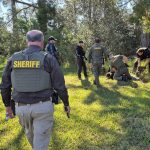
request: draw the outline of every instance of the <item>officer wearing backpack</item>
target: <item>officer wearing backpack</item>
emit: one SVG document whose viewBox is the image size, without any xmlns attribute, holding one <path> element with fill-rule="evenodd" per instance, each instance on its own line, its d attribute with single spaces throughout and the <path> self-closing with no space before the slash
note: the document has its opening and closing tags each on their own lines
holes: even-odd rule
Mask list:
<svg viewBox="0 0 150 150">
<path fill-rule="evenodd" d="M 57 61 L 53 56 L 42 51 L 44 44 L 44 37 L 42 32 L 38 30 L 33 30 L 28 32 L 26 36 L 27 38 L 28 47 L 24 50 L 19 52 L 14 53 L 9 59 L 5 68 L 3 72 L 2 78 L 1 91 L 3 101 L 6 108 L 6 111 L 11 118 L 12 116 L 12 111 L 10 105 L 11 93 L 12 97 L 16 104 L 16 115 L 19 117 L 21 125 L 25 128 L 25 132 L 29 142 L 31 145 L 33 150 L 47 150 L 49 143 L 51 135 L 53 123 L 53 114 L 54 110 L 52 100 L 53 88 L 57 91 L 60 98 L 62 99 L 66 113 L 69 114 L 70 110 L 67 90 L 65 86 L 64 76 L 63 75 Z M 12 88 L 12 93 L 10 92 Z"/>
</svg>

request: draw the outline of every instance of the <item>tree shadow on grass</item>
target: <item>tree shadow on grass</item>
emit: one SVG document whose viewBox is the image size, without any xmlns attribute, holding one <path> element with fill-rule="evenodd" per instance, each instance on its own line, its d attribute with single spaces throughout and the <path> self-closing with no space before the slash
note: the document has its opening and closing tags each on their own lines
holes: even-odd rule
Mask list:
<svg viewBox="0 0 150 150">
<path fill-rule="evenodd" d="M 80 85 L 68 84 L 67 85 L 68 90 L 69 88 L 76 89 L 82 89 L 84 87 Z"/>
<path fill-rule="evenodd" d="M 125 134 L 117 139 L 114 143 L 110 143 L 111 148 L 116 147 L 113 149 L 120 149 L 120 150 L 136 148 L 137 149 L 149 149 L 150 145 L 150 98 L 146 97 L 139 96 L 144 92 L 147 96 L 150 95 L 150 91 L 148 89 L 146 90 L 135 91 L 135 96 L 137 93 L 137 97 L 131 97 L 127 95 L 123 95 L 117 91 L 115 90 L 112 91 L 104 87 L 102 87 L 99 91 L 95 90 L 93 90 L 86 100 L 85 99 L 84 103 L 89 105 L 96 101 L 100 103 L 100 105 L 101 105 L 105 106 L 103 110 L 99 112 L 99 117 L 103 117 L 112 114 L 121 116 L 122 120 L 119 123 L 123 130 Z M 126 105 L 124 106 L 122 105 L 122 101 L 127 102 L 127 107 Z"/>
<path fill-rule="evenodd" d="M 81 79 L 81 85 L 84 86 L 82 87 L 86 89 L 90 88 L 91 84 L 89 80 L 88 81 L 88 77 L 87 79 L 83 79 L 85 80 Z"/>
<path fill-rule="evenodd" d="M 23 129 L 21 129 L 21 131 L 19 133 L 14 139 L 7 143 L 7 146 L 3 147 L 3 150 L 10 150 L 11 148 L 12 147 L 16 149 L 17 150 L 19 150 L 23 148 L 22 141 L 22 139 L 24 135 L 25 134 Z"/>
<path fill-rule="evenodd" d="M 50 143 L 49 148 L 53 150 L 59 150 L 66 149 L 64 147 L 66 146 L 66 142 L 65 139 L 60 138 L 57 132 L 56 131 L 57 128 L 54 127 L 59 126 L 57 122 L 55 122 L 54 125 L 53 129 Z"/>
<path fill-rule="evenodd" d="M 121 135 L 121 134 L 114 131 L 114 130 L 103 127 L 97 122 L 94 121 L 93 118 L 82 118 L 84 117 L 77 115 L 79 114 L 71 114 L 71 120 L 74 120 L 75 124 L 75 126 L 71 128 L 75 128 L 76 129 L 72 131 L 72 134 L 76 134 L 77 133 L 73 132 L 77 130 L 80 131 L 80 134 L 77 134 L 79 141 L 78 139 L 76 142 L 77 143 L 74 143 L 75 141 L 70 140 L 71 136 L 68 138 L 64 137 L 66 138 L 59 137 L 59 133 L 55 131 L 57 130 L 54 128 L 52 135 L 52 139 L 49 148 L 53 150 L 61 150 L 70 149 L 70 150 L 74 149 L 78 150 L 90 148 L 94 148 L 98 147 L 99 148 L 108 143 L 107 138 L 109 138 L 109 140 L 113 140 L 111 139 L 118 137 L 118 139 Z M 55 126 L 56 126 L 58 127 L 60 125 L 56 124 L 59 122 L 55 122 Z M 63 135 L 64 134 L 67 134 L 64 129 Z M 106 136 L 105 137 L 101 137 L 102 134 Z M 105 138 L 107 139 L 105 142 Z M 90 137 L 87 136 L 91 135 L 90 136 Z"/>
<path fill-rule="evenodd" d="M 88 149 L 90 150 L 95 149 L 99 149 L 99 150 L 104 148 L 109 145 L 108 144 L 108 143 L 112 144 L 114 140 L 114 139 L 118 138 L 122 136 L 122 134 L 112 129 L 110 129 L 106 127 L 101 126 L 101 124 L 97 122 L 92 118 L 82 118 L 82 116 L 78 116 L 73 114 L 71 115 L 72 119 L 76 120 L 76 127 L 78 127 L 81 131 L 80 143 L 78 145 L 78 150 L 83 149 L 87 150 Z M 101 136 L 102 135 L 104 136 Z"/>
<path fill-rule="evenodd" d="M 89 105 L 98 100 L 99 103 L 106 106 L 113 105 L 114 105 L 118 104 L 121 100 L 122 99 L 128 99 L 128 97 L 123 95 L 117 91 L 115 90 L 116 91 L 112 90 L 109 90 L 109 89 L 105 87 L 102 87 L 98 89 L 92 89 L 91 93 L 90 94 L 84 101 L 84 103 Z"/>
<path fill-rule="evenodd" d="M 84 79 L 80 80 L 81 81 L 81 85 L 69 84 L 67 84 L 67 88 L 78 89 L 79 90 L 80 89 L 84 89 L 82 88 L 87 89 L 91 87 L 91 84 L 89 80 L 88 79 L 82 80 Z"/>
<path fill-rule="evenodd" d="M 138 149 L 149 149 L 150 145 L 150 107 L 145 108 L 142 108 L 141 105 L 148 105 L 150 106 L 150 102 L 148 98 L 143 98 L 141 101 L 141 97 L 135 97 L 137 98 L 132 98 L 132 101 L 131 101 L 129 106 L 124 108 L 116 106 L 107 108 L 102 111 L 98 112 L 100 117 L 111 114 L 117 114 L 122 117 L 122 121 L 121 119 L 119 124 L 122 128 L 122 129 L 125 134 L 119 138 L 115 141 L 114 142 L 115 147 L 121 149 L 119 150 L 129 149 L 133 149 L 131 148 Z"/>
</svg>

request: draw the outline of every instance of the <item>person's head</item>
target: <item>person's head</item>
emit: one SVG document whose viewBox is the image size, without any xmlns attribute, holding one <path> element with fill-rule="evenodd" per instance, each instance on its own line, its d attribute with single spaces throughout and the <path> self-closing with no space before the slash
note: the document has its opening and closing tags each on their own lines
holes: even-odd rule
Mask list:
<svg viewBox="0 0 150 150">
<path fill-rule="evenodd" d="M 28 31 L 26 35 L 26 39 L 28 46 L 29 46 L 33 45 L 38 46 L 42 48 L 44 47 L 44 37 L 43 33 L 39 30 L 30 30 L 32 31 Z"/>
<path fill-rule="evenodd" d="M 100 43 L 101 41 L 101 39 L 97 37 L 95 39 L 95 43 Z"/>
<path fill-rule="evenodd" d="M 51 35 L 48 39 L 49 43 L 56 44 L 54 43 L 58 40 L 56 39 L 52 36 Z"/>
<path fill-rule="evenodd" d="M 144 54 L 143 53 L 146 48 L 144 47 L 140 48 L 139 48 L 136 53 L 136 54 L 140 56 Z"/>
<path fill-rule="evenodd" d="M 83 47 L 84 46 L 84 42 L 83 41 L 79 41 L 79 46 Z"/>
</svg>

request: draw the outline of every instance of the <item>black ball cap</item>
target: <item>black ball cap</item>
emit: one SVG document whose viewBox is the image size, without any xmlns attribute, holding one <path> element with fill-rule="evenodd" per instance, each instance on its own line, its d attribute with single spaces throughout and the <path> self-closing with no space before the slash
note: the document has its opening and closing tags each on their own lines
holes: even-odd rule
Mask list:
<svg viewBox="0 0 150 150">
<path fill-rule="evenodd" d="M 80 43 L 85 43 L 82 41 L 82 40 L 78 42 Z"/>
<path fill-rule="evenodd" d="M 48 39 L 48 41 L 52 40 L 57 41 L 57 39 L 56 39 L 52 36 L 51 35 Z"/>
</svg>

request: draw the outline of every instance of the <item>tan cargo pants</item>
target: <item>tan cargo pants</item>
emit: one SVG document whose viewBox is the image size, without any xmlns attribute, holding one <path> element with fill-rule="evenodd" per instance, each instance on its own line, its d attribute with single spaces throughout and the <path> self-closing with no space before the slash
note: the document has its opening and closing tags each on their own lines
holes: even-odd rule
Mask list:
<svg viewBox="0 0 150 150">
<path fill-rule="evenodd" d="M 45 102 L 41 102 L 34 104 L 29 104 L 21 106 L 16 104 L 16 112 L 17 116 L 19 116 L 20 123 L 25 130 L 25 131 L 27 138 L 33 149 L 34 150 L 48 150 L 48 146 L 50 141 L 50 139 L 53 123 L 53 117 L 54 107 L 52 102 L 51 101 L 47 101 Z"/>
</svg>

